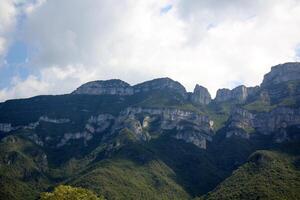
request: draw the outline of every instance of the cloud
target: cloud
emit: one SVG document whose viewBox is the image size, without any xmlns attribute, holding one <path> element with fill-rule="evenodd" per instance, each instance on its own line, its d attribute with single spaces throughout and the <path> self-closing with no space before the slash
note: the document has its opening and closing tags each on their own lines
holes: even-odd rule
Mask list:
<svg viewBox="0 0 300 200">
<path fill-rule="evenodd" d="M 11 82 L 11 86 L 7 88 L 0 90 L 0 102 L 8 99 L 17 98 L 26 98 L 38 95 L 59 94 L 68 92 L 69 93 L 74 90 L 74 87 L 78 86 L 83 82 L 96 78 L 89 70 L 85 70 L 84 66 L 68 66 L 64 68 L 51 67 L 42 69 L 39 75 L 30 75 L 26 78 L 22 79 L 18 76 L 13 77 Z"/>
<path fill-rule="evenodd" d="M 22 79 L 6 89 L 2 99 L 21 97 L 12 92 L 16 87 L 22 87 L 26 91 L 34 90 L 34 95 L 44 93 L 64 93 L 69 92 L 85 82 L 96 79 L 120 78 L 132 84 L 153 78 L 168 76 L 181 82 L 191 91 L 196 83 L 206 86 L 214 94 L 219 87 L 234 87 L 237 83 L 249 85 L 256 85 L 260 83 L 264 73 L 268 72 L 271 66 L 281 63 L 295 60 L 299 58 L 300 28 L 300 2 L 296 0 L 281 1 L 277 0 L 255 0 L 251 1 L 241 0 L 218 1 L 214 0 L 154 0 L 142 1 L 126 0 L 122 1 L 114 0 L 63 0 L 52 0 L 40 2 L 27 7 L 26 17 L 21 34 L 29 48 L 29 66 L 38 72 L 35 76 L 30 78 L 31 82 L 41 82 L 44 87 L 37 90 L 29 84 L 22 85 Z M 167 12 L 161 12 L 167 8 Z M 25 79 L 26 83 L 30 81 Z"/>
<path fill-rule="evenodd" d="M 3 63 L 3 57 L 5 54 L 9 41 L 9 37 L 12 30 L 14 26 L 15 22 L 16 9 L 12 0 L 1 0 L 0 3 L 0 67 Z"/>
</svg>

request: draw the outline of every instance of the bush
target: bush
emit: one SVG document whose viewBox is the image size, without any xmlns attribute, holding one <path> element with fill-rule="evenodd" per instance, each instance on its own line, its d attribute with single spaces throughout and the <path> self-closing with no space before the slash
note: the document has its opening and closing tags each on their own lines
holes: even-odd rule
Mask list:
<svg viewBox="0 0 300 200">
<path fill-rule="evenodd" d="M 74 187 L 63 185 L 59 185 L 61 186 L 56 187 L 53 192 L 49 193 L 49 192 L 42 193 L 41 196 L 41 200 L 103 200 L 105 199 L 101 197 L 97 197 L 92 191 L 82 188 L 78 187 Z"/>
</svg>

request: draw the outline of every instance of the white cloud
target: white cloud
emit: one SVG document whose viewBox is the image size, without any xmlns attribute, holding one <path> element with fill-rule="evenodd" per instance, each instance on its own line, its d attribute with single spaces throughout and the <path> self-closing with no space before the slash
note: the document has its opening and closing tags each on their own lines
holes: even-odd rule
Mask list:
<svg viewBox="0 0 300 200">
<path fill-rule="evenodd" d="M 34 94 L 47 93 L 64 93 L 76 88 L 80 84 L 89 80 L 100 79 L 119 78 L 131 83 L 135 83 L 157 77 L 168 76 L 183 83 L 191 91 L 197 82 L 207 87 L 214 94 L 217 89 L 223 87 L 233 87 L 237 84 L 256 85 L 260 83 L 264 73 L 268 72 L 272 65 L 295 60 L 295 49 L 300 44 L 300 1 L 296 0 L 255 0 L 251 1 L 241 0 L 218 1 L 214 0 L 150 0 L 144 1 L 126 0 L 122 1 L 114 0 L 63 0 L 41 1 L 37 6 L 31 5 L 24 26 L 24 38 L 32 50 L 29 64 L 40 71 L 40 76 L 36 79 L 46 85 L 42 91 L 33 89 Z M 160 9 L 172 4 L 172 8 L 162 15 Z"/>
<path fill-rule="evenodd" d="M 0 101 L 3 101 L 7 99 L 16 98 L 24 98 L 33 96 L 38 94 L 42 94 L 43 92 L 47 90 L 48 84 L 46 83 L 41 82 L 34 76 L 30 76 L 25 80 L 20 80 L 16 77 L 13 78 L 12 83 L 12 87 L 10 88 L 6 88 L 0 91 Z"/>
<path fill-rule="evenodd" d="M 2 65 L 3 60 L 2 60 L 6 51 L 9 41 L 10 38 L 9 37 L 14 26 L 15 22 L 16 8 L 15 8 L 13 0 L 1 0 L 0 3 L 0 66 Z"/>
</svg>

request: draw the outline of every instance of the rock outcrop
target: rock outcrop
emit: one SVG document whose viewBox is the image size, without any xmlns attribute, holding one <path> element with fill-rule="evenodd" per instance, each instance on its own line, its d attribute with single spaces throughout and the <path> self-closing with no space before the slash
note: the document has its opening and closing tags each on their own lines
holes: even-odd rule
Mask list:
<svg viewBox="0 0 300 200">
<path fill-rule="evenodd" d="M 185 87 L 180 84 L 180 83 L 169 78 L 158 78 L 160 79 L 156 79 L 149 81 L 148 81 L 132 86 L 131 86 L 127 83 L 123 81 L 115 79 L 104 81 L 94 81 L 84 84 L 71 93 L 74 94 L 78 94 L 99 95 L 118 95 L 123 96 L 137 94 L 135 93 L 147 92 L 155 90 L 164 90 L 169 89 L 177 92 L 185 96 L 186 92 Z"/>
<path fill-rule="evenodd" d="M 116 79 L 111 79 L 113 80 L 101 81 L 95 81 L 86 83 L 81 86 L 75 90 L 72 94 L 79 94 L 98 95 L 132 95 L 134 92 L 132 87 L 127 83 L 123 81 Z"/>
<path fill-rule="evenodd" d="M 265 75 L 263 81 L 261 85 L 263 87 L 267 87 L 267 86 L 276 84 L 289 81 L 295 80 L 299 80 L 300 78 L 300 63 L 298 62 L 292 62 L 288 63 L 277 65 L 271 68 L 271 71 Z"/>
<path fill-rule="evenodd" d="M 284 107 L 278 107 L 271 111 L 272 112 L 260 113 L 256 114 L 256 115 L 253 122 L 254 127 L 260 132 L 265 134 L 269 134 L 278 130 L 282 128 L 287 128 L 288 126 L 299 125 L 300 125 L 300 109 L 295 109 Z"/>
<path fill-rule="evenodd" d="M 161 109 L 157 108 L 130 107 L 121 113 L 122 116 L 131 116 L 131 118 L 137 119 L 140 117 L 142 124 L 137 126 L 139 133 L 141 128 L 145 131 L 143 132 L 150 130 L 157 133 L 163 134 L 164 131 L 176 131 L 174 138 L 183 140 L 186 142 L 191 143 L 201 148 L 205 149 L 207 141 L 211 141 L 213 134 L 213 121 L 207 116 L 198 114 L 194 112 L 177 109 L 165 108 Z M 148 135 L 151 137 L 151 134 Z"/>
<path fill-rule="evenodd" d="M 293 139 L 294 135 L 288 135 L 287 129 L 293 126 L 297 126 L 300 130 L 300 109 L 294 109 L 286 107 L 279 107 L 269 112 L 252 113 L 245 109 L 241 108 L 237 108 L 232 112 L 231 116 L 228 121 L 229 123 L 227 127 L 226 137 L 231 137 L 234 135 L 239 136 L 245 138 L 250 138 L 251 134 L 255 132 L 259 134 L 269 135 L 273 135 L 274 140 L 277 142 L 282 142 L 291 139 Z"/>
<path fill-rule="evenodd" d="M 202 104 L 206 105 L 210 103 L 211 101 L 211 96 L 207 89 L 207 88 L 204 87 L 197 84 L 194 89 L 194 92 L 190 94 L 190 98 L 191 102 L 193 102 L 195 104 Z"/>
<path fill-rule="evenodd" d="M 250 138 L 250 134 L 255 131 L 254 126 L 254 121 L 255 115 L 245 109 L 239 108 L 237 108 L 233 110 L 230 117 L 228 121 L 226 136 L 228 138 L 233 136 L 237 136 L 248 139 Z"/>
<path fill-rule="evenodd" d="M 13 130 L 13 128 L 11 124 L 9 123 L 0 123 L 0 134 L 2 132 L 7 133 Z"/>
<path fill-rule="evenodd" d="M 134 93 L 145 92 L 151 91 L 154 90 L 163 90 L 168 89 L 176 91 L 181 94 L 184 95 L 186 94 L 186 89 L 180 83 L 169 78 L 158 78 L 160 79 L 156 79 L 149 81 L 144 82 L 133 86 L 134 90 Z"/>
<path fill-rule="evenodd" d="M 233 101 L 242 102 L 246 101 L 248 97 L 256 93 L 259 89 L 259 87 L 246 87 L 242 85 L 231 90 L 227 89 L 219 89 L 217 92 L 217 94 L 215 100 L 216 102 Z"/>
</svg>

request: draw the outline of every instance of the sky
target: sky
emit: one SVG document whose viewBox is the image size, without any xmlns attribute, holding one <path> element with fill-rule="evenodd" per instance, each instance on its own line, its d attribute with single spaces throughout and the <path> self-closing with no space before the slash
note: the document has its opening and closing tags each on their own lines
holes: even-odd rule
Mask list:
<svg viewBox="0 0 300 200">
<path fill-rule="evenodd" d="M 182 83 L 188 91 L 192 91 L 196 84 L 206 87 L 214 97 L 218 88 L 233 88 L 239 85 L 254 86 L 260 84 L 264 74 L 270 71 L 271 66 L 287 62 L 300 61 L 300 0 L 162 0 L 41 0 L 0 0 L 0 102 L 10 99 L 31 97 L 36 95 L 69 93 L 85 82 L 96 80 L 103 80 L 115 78 L 134 84 L 160 77 L 169 77 Z"/>
</svg>

